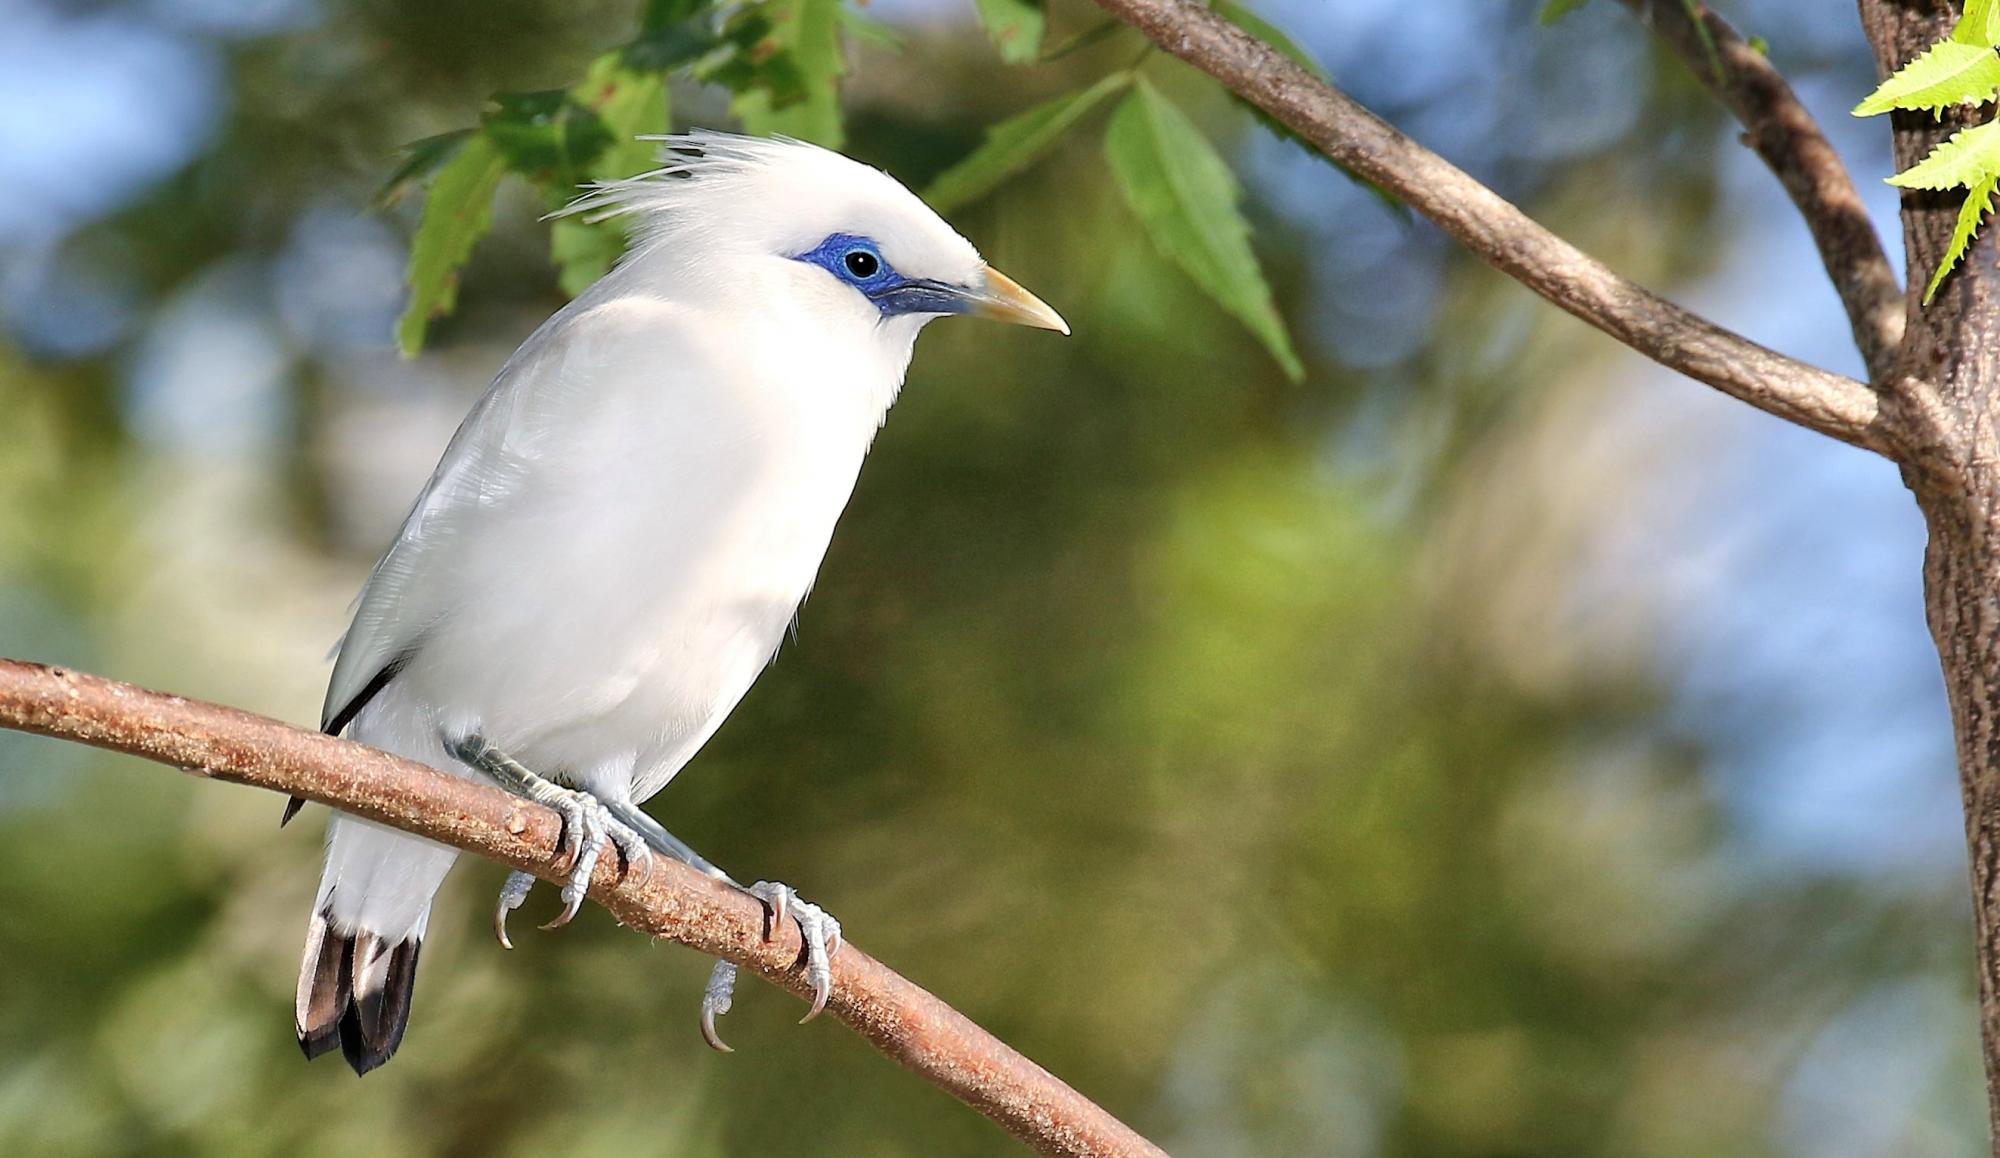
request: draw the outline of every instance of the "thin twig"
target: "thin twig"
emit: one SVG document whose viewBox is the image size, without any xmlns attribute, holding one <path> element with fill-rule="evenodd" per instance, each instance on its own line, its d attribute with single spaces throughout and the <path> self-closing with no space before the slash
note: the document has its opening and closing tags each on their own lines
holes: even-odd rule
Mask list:
<svg viewBox="0 0 2000 1158">
<path fill-rule="evenodd" d="M 1849 171 L 1818 124 L 1771 61 L 1707 6 L 1690 0 L 1623 0 L 1626 6 L 1672 50 L 1745 128 L 1744 138 L 1778 178 L 1806 222 L 1848 316 L 1855 342 L 1877 386 L 1893 381 L 1906 320 L 1904 292 Z"/>
<path fill-rule="evenodd" d="M 542 876 L 553 873 L 560 819 L 543 806 L 381 751 L 260 716 L 44 665 L 0 659 L 0 727 L 71 740 L 167 764 L 201 776 L 301 796 Z M 1165 1158 L 1164 1153 L 1092 1102 L 927 992 L 845 942 L 833 959 L 834 989 L 826 1009 L 890 1057 L 979 1111 L 1042 1154 L 1099 1158 Z M 787 923 L 766 941 L 764 907 L 750 896 L 662 858 L 644 880 L 621 880 L 611 857 L 598 866 L 589 895 L 628 927 L 734 962 L 801 996 L 807 996 L 798 931 Z"/>
<path fill-rule="evenodd" d="M 1194 0 L 1096 0 L 1099 6 L 1138 28 L 1163 49 L 1201 69 L 1305 138 L 1337 164 L 1394 194 L 1484 259 L 1551 302 L 1658 362 L 1779 417 L 1843 441 L 1893 457 L 1897 440 L 1869 386 L 1772 351 L 1653 294 L 1560 238 L 1475 179 L 1390 126 L 1337 89 Z"/>
</svg>

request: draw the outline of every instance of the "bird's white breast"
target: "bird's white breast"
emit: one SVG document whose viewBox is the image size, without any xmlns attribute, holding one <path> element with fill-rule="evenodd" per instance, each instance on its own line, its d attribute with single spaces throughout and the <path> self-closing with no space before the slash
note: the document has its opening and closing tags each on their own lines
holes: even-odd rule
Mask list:
<svg viewBox="0 0 2000 1158">
<path fill-rule="evenodd" d="M 637 779 L 640 799 L 670 779 L 736 704 L 777 647 L 815 575 L 906 359 L 862 335 L 775 313 L 738 321 L 644 298 L 600 304 L 583 313 L 564 347 L 535 368 L 536 388 L 517 392 L 491 478 L 492 500 L 451 529 L 458 590 L 407 676 L 448 724 L 477 727 L 528 764 L 591 785 Z"/>
</svg>

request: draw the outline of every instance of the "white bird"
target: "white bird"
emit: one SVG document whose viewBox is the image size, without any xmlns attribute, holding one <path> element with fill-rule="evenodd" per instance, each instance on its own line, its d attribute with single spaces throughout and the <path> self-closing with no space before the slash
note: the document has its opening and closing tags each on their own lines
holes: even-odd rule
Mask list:
<svg viewBox="0 0 2000 1158">
<path fill-rule="evenodd" d="M 636 807 L 686 766 L 768 664 L 812 583 L 871 442 L 901 386 L 918 331 L 939 315 L 974 314 L 1068 333 L 1057 313 L 983 262 L 976 249 L 891 176 L 807 143 L 700 132 L 665 138 L 660 170 L 598 187 L 570 210 L 632 217 L 634 244 L 617 267 L 538 329 L 508 361 L 461 426 L 395 540 L 364 586 L 330 680 L 322 728 L 462 776 L 488 778 L 560 810 L 572 865 L 557 926 L 574 916 L 607 841 L 634 867 L 654 850 L 729 880 Z M 384 1063 L 401 1043 L 432 900 L 457 855 L 454 849 L 336 813 L 298 985 L 295 1029 L 308 1058 L 339 1047 L 358 1074 Z M 830 983 L 827 956 L 839 948 L 839 925 L 785 886 L 761 883 L 748 890 L 800 924 L 820 1008 Z M 705 1034 L 727 1004 L 733 972 L 721 964 L 702 1006 Z M 525 898 L 533 878 L 516 873 L 503 890 L 495 927 Z"/>
</svg>

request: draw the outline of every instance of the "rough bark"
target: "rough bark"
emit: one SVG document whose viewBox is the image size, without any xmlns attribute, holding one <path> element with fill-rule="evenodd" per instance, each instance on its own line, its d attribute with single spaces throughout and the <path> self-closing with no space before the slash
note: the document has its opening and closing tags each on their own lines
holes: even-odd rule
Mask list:
<svg viewBox="0 0 2000 1158">
<path fill-rule="evenodd" d="M 1925 564 L 1927 615 L 1940 656 L 1955 730 L 1974 903 L 1976 960 L 1982 1040 L 1996 1155 L 2000 1155 L 2000 442 L 1995 420 L 2000 390 L 2000 277 L 1991 225 L 1928 308 L 1920 303 L 1924 272 L 1934 268 L 1947 246 L 1960 202 L 1958 194 L 1904 192 L 1900 209 L 1908 268 L 1912 271 L 1904 354 L 1888 387 L 1885 405 L 1910 434 L 1902 472 L 1925 516 L 1929 533 Z M 1957 13 L 1944 3 L 1861 0 L 1861 17 L 1884 76 L 1947 35 Z M 1893 122 L 1893 154 L 1898 170 L 1912 164 L 1952 130 L 1986 114 L 1969 110 L 1955 113 L 1943 123 L 1923 114 L 1898 113 Z"/>
<path fill-rule="evenodd" d="M 261 716 L 37 664 L 0 659 L 0 727 L 71 740 L 168 764 L 199 776 L 301 796 L 548 878 L 561 867 L 555 860 L 561 820 L 545 807 L 366 746 L 296 728 Z M 833 991 L 826 1009 L 888 1056 L 980 1112 L 1043 1155 L 1097 1158 L 1165 1158 L 1165 1154 L 1120 1121 L 935 997 L 849 944 L 833 956 Z M 589 895 L 632 929 L 732 961 L 803 997 L 809 996 L 798 929 L 788 921 L 765 938 L 765 908 L 752 897 L 661 857 L 642 879 L 622 879 L 613 856 L 599 863 Z"/>
<path fill-rule="evenodd" d="M 1824 266 L 1844 305 L 1854 339 L 1873 381 L 1882 381 L 1893 371 L 1905 326 L 1904 291 L 1843 160 L 1768 56 L 1743 39 L 1729 23 L 1702 4 L 1681 0 L 1622 0 L 1744 126 L 1744 142 L 1757 152 L 1786 190 L 1812 234 Z"/>
</svg>

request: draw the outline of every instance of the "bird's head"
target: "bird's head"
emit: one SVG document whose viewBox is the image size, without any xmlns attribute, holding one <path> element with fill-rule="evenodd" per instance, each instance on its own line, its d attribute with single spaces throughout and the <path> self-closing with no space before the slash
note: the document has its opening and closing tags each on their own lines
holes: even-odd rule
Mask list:
<svg viewBox="0 0 2000 1158">
<path fill-rule="evenodd" d="M 627 267 L 726 294 L 747 284 L 785 291 L 790 305 L 832 320 L 870 325 L 896 336 L 912 337 L 926 321 L 960 313 L 1069 333 L 1068 326 L 1054 310 L 982 260 L 976 249 L 894 177 L 829 150 L 797 141 L 695 132 L 661 138 L 663 167 L 640 177 L 601 184 L 567 211 L 588 215 L 631 214 L 638 226 Z"/>
</svg>

